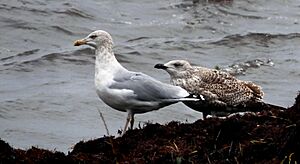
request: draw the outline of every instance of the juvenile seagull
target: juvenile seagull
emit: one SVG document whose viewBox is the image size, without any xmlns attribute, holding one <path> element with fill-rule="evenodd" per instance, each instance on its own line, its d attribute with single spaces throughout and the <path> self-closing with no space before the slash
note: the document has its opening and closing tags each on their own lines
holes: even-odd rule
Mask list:
<svg viewBox="0 0 300 164">
<path fill-rule="evenodd" d="M 95 48 L 96 61 L 95 62 L 95 84 L 97 93 L 101 100 L 109 106 L 120 111 L 127 112 L 128 114 L 123 133 L 127 130 L 129 121 L 132 129 L 134 122 L 134 114 L 139 113 L 144 113 L 164 107 L 168 105 L 182 101 L 197 101 L 200 99 L 192 98 L 188 98 L 189 94 L 187 91 L 178 86 L 163 83 L 143 73 L 129 71 L 118 62 L 113 52 L 113 43 L 112 38 L 109 33 L 101 30 L 93 32 L 84 38 L 74 42 L 74 46 L 87 45 Z"/>
<path fill-rule="evenodd" d="M 191 94 L 199 95 L 203 95 L 206 101 L 192 102 L 186 102 L 185 104 L 190 107 L 198 111 L 203 112 L 204 119 L 208 114 L 220 115 L 227 114 L 238 112 L 259 110 L 264 104 L 262 100 L 264 94 L 261 87 L 249 81 L 244 81 L 236 79 L 235 77 L 225 72 L 222 72 L 215 69 L 211 69 L 197 66 L 191 66 L 189 62 L 184 60 L 175 60 L 167 62 L 166 64 L 156 64 L 155 68 L 164 70 L 168 72 L 171 78 L 171 84 L 181 87 L 185 89 Z"/>
</svg>

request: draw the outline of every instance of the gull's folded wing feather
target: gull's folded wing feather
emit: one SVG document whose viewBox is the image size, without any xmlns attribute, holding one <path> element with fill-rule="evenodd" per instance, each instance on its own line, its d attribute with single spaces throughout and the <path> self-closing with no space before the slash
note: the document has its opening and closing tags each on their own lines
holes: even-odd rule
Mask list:
<svg viewBox="0 0 300 164">
<path fill-rule="evenodd" d="M 185 90 L 177 86 L 175 86 L 163 83 L 149 76 L 142 73 L 131 72 L 127 72 L 127 73 L 120 76 L 114 78 L 114 82 L 111 84 L 110 88 L 113 89 L 125 89 L 132 90 L 137 99 L 144 101 L 155 101 L 163 99 L 174 99 L 174 100 L 186 97 L 189 95 Z"/>
<path fill-rule="evenodd" d="M 247 100 L 253 98 L 261 98 L 263 94 L 259 87 L 252 83 L 251 82 L 251 86 L 237 79 L 233 76 L 227 73 L 216 70 L 196 67 L 188 72 L 192 75 L 191 78 L 187 79 L 187 84 L 195 84 L 182 87 L 193 93 L 202 94 L 209 97 L 218 99 L 228 104 L 233 105 Z"/>
</svg>

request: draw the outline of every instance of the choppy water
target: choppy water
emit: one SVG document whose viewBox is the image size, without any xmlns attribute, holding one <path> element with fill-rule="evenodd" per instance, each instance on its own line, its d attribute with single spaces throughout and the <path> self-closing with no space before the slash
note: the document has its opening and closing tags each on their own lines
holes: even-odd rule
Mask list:
<svg viewBox="0 0 300 164">
<path fill-rule="evenodd" d="M 98 113 L 97 108 L 102 111 L 111 134 L 115 135 L 117 130 L 124 126 L 126 114 L 111 109 L 99 101 L 94 89 L 94 60 L 93 49 L 73 47 L 74 40 L 84 37 L 91 32 L 98 29 L 106 30 L 113 36 L 115 44 L 115 52 L 120 62 L 129 69 L 135 71 L 141 71 L 168 83 L 169 76 L 164 72 L 153 68 L 156 63 L 166 62 L 173 59 L 186 59 L 197 65 L 209 67 L 218 67 L 232 71 L 238 75 L 240 79 L 250 80 L 262 86 L 266 95 L 265 100 L 271 103 L 286 106 L 291 106 L 299 88 L 300 76 L 300 24 L 300 1 L 284 0 L 264 0 L 256 1 L 235 0 L 224 3 L 214 3 L 206 1 L 195 4 L 187 0 L 149 1 L 129 0 L 124 1 L 110 0 L 69 0 L 65 1 L 55 0 L 1 0 L 0 5 L 0 121 L 0 137 L 16 147 L 27 148 L 33 145 L 45 148 L 66 151 L 70 149 L 72 145 L 80 140 L 101 137 L 106 133 Z M 192 111 L 181 104 L 177 104 L 157 111 L 136 116 L 136 123 L 148 121 L 163 123 L 173 120 L 186 121 L 191 122 L 201 117 L 200 113 Z"/>
</svg>

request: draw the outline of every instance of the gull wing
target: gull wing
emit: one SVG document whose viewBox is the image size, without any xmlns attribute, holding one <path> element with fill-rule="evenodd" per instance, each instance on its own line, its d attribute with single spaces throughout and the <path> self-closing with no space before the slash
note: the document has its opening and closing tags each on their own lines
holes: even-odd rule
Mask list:
<svg viewBox="0 0 300 164">
<path fill-rule="evenodd" d="M 263 93 L 260 87 L 249 81 L 242 81 L 237 79 L 233 76 L 228 73 L 212 69 L 208 69 L 208 71 L 203 71 L 203 73 L 199 76 L 201 76 L 201 80 L 211 86 L 206 86 L 209 87 L 219 89 L 224 89 L 229 91 L 233 91 L 235 90 L 240 92 L 241 90 L 250 92 L 258 97 L 262 97 L 263 95 Z"/>
<path fill-rule="evenodd" d="M 217 99 L 224 102 L 229 105 L 232 105 L 247 101 L 251 99 L 258 99 L 262 98 L 263 93 L 260 87 L 251 82 L 245 82 L 237 79 L 233 76 L 228 73 L 219 71 L 218 70 L 210 69 L 200 67 L 196 67 L 191 69 L 189 73 L 191 77 L 187 79 L 186 83 L 190 85 L 188 85 L 183 87 L 191 93 L 203 94 L 203 95 L 211 98 L 212 99 Z"/>
<path fill-rule="evenodd" d="M 118 76 L 113 79 L 114 81 L 110 86 L 111 89 L 125 89 L 133 91 L 137 99 L 144 101 L 151 101 L 172 100 L 178 101 L 182 98 L 189 96 L 188 92 L 180 87 L 171 85 L 164 83 L 161 82 L 149 76 L 142 73 L 132 72 L 127 72 L 124 74 L 123 72 L 121 76 Z"/>
</svg>

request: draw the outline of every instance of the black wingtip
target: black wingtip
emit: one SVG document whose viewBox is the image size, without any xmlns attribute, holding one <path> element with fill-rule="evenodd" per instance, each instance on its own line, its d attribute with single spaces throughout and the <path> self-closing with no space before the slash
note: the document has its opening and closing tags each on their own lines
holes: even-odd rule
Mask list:
<svg viewBox="0 0 300 164">
<path fill-rule="evenodd" d="M 201 101 L 205 101 L 205 97 L 203 95 L 199 95 L 191 94 L 185 98 L 195 98 L 200 100 Z"/>
</svg>

